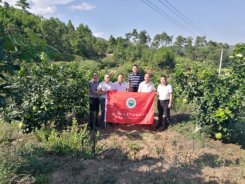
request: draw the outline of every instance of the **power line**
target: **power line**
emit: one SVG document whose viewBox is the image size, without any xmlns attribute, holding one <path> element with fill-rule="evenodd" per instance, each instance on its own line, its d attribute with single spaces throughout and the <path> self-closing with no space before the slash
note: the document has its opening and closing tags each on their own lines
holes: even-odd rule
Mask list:
<svg viewBox="0 0 245 184">
<path fill-rule="evenodd" d="M 148 0 L 147 1 L 155 7 L 162 12 L 167 16 L 178 24 L 183 28 L 181 29 L 185 28 L 183 29 L 187 30 L 189 30 L 187 31 L 193 35 L 197 36 L 197 35 L 187 28 L 181 24 L 173 18 L 166 13 L 162 10 L 156 6 Z"/>
<path fill-rule="evenodd" d="M 203 35 L 203 33 L 199 31 L 199 30 L 194 27 L 188 22 L 176 13 L 170 8 L 160 0 L 159 0 L 161 3 L 171 11 L 180 18 L 193 28 L 201 34 Z M 206 36 L 205 33 L 204 35 Z"/>
<path fill-rule="evenodd" d="M 160 12 L 153 7 L 144 1 L 142 0 L 141 1 L 154 10 L 166 18 L 173 23 L 179 27 L 183 29 L 187 32 L 190 33 L 190 34 L 196 36 L 194 35 L 198 36 L 196 34 L 189 30 L 190 29 L 184 28 L 186 27 L 182 25 L 177 21 L 172 18 L 160 9 L 150 2 L 151 4 L 161 11 L 161 12 Z M 163 15 L 166 14 L 168 16 Z M 160 13 L 163 12 L 164 14 Z M 171 18 L 168 18 L 169 17 Z"/>
<path fill-rule="evenodd" d="M 191 21 L 186 17 L 178 10 L 171 4 L 166 0 L 165 1 L 173 8 L 187 20 L 198 29 L 202 32 L 203 32 L 205 36 L 206 35 L 210 38 L 212 39 L 210 40 L 213 40 L 210 36 L 203 31 Z M 161 0 L 159 0 L 159 1 L 160 1 Z"/>
</svg>

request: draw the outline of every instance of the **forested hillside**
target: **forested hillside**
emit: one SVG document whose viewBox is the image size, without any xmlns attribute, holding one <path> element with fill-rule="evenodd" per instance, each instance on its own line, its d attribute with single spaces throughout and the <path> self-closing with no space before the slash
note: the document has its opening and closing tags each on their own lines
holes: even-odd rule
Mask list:
<svg viewBox="0 0 245 184">
<path fill-rule="evenodd" d="M 121 64 L 125 62 L 138 62 L 142 63 L 150 69 L 160 70 L 161 69 L 174 66 L 174 59 L 173 55 L 183 57 L 193 61 L 198 61 L 202 62 L 206 60 L 217 65 L 220 57 L 221 49 L 224 49 L 223 62 L 227 64 L 228 60 L 228 55 L 229 45 L 226 43 L 220 43 L 210 40 L 208 41 L 205 36 L 197 36 L 195 39 L 191 37 L 186 38 L 181 35 L 176 37 L 169 32 L 169 36 L 166 32 L 160 33 L 151 38 L 148 34 L 146 30 L 139 31 L 135 29 L 131 32 L 125 33 L 125 37 L 120 37 L 116 38 L 111 35 L 108 41 L 102 39 L 98 39 L 93 35 L 89 26 L 82 23 L 76 28 L 72 23 L 70 19 L 67 24 L 61 21 L 57 18 L 50 17 L 48 20 L 41 15 L 30 14 L 26 9 L 17 9 L 13 7 L 9 7 L 8 3 L 4 2 L 0 8 L 2 21 L 5 31 L 8 31 L 13 34 L 19 33 L 28 38 L 27 33 L 32 31 L 41 38 L 47 40 L 47 44 L 57 48 L 59 52 L 56 53 L 54 60 L 59 61 L 73 61 L 76 55 L 80 56 L 83 58 L 102 58 L 105 53 L 113 53 L 112 61 Z"/>
</svg>

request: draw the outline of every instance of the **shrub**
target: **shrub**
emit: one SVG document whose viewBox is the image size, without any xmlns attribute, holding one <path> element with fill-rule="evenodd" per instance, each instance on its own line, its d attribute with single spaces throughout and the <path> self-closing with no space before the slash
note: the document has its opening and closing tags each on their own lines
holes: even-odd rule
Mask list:
<svg viewBox="0 0 245 184">
<path fill-rule="evenodd" d="M 241 132 L 237 131 L 236 126 L 239 119 L 239 115 L 244 108 L 242 105 L 242 101 L 244 100 L 245 79 L 245 75 L 244 58 L 241 54 L 232 54 L 235 55 L 231 57 L 232 63 L 230 74 L 219 75 L 214 71 L 210 69 L 204 69 L 200 66 L 194 63 L 190 71 L 185 71 L 185 64 L 181 63 L 176 66 L 174 75 L 172 77 L 173 81 L 177 86 L 177 94 L 183 98 L 187 99 L 190 103 L 194 103 L 196 104 L 194 112 L 192 115 L 192 120 L 200 126 L 203 127 L 207 127 L 214 132 L 221 132 L 225 138 L 230 139 L 236 139 Z"/>
<path fill-rule="evenodd" d="M 37 128 L 39 129 L 43 126 L 48 127 L 53 121 L 55 128 L 60 129 L 67 125 L 66 115 L 72 112 L 78 119 L 83 117 L 87 114 L 89 101 L 88 92 L 88 83 L 90 72 L 85 71 L 83 68 L 77 68 L 76 66 L 66 67 L 59 67 L 46 62 L 46 63 L 34 65 L 30 70 L 30 75 L 26 76 L 24 67 L 23 69 L 17 73 L 16 79 L 12 79 L 12 88 L 16 88 L 15 93 L 18 94 L 19 98 L 15 98 L 7 107 L 3 112 L 2 115 L 5 121 L 10 122 L 12 119 L 20 121 L 23 125 L 21 131 L 23 133 L 29 133 Z"/>
</svg>

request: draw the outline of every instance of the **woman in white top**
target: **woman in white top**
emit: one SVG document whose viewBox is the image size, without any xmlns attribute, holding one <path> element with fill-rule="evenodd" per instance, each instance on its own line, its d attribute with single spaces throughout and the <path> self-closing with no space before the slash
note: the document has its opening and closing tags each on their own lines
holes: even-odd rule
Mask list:
<svg viewBox="0 0 245 184">
<path fill-rule="evenodd" d="M 169 84 L 167 84 L 167 79 L 165 75 L 162 75 L 160 80 L 161 82 L 162 83 L 158 85 L 157 92 L 156 94 L 158 95 L 158 105 L 157 103 L 159 123 L 157 127 L 156 126 L 157 130 L 161 125 L 162 127 L 162 119 L 163 113 L 164 111 L 165 119 L 165 124 L 164 129 L 168 127 L 169 125 L 170 113 L 171 103 L 172 105 L 173 91 L 172 86 Z"/>
</svg>

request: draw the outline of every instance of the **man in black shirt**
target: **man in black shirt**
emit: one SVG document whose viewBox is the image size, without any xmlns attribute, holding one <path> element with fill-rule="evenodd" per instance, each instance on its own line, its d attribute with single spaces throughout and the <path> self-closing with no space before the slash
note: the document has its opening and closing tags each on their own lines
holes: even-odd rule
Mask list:
<svg viewBox="0 0 245 184">
<path fill-rule="evenodd" d="M 129 74 L 128 79 L 128 84 L 130 88 L 130 92 L 138 92 L 139 84 L 143 81 L 144 81 L 142 74 L 138 72 L 138 67 L 137 65 L 133 65 L 132 70 L 133 72 Z"/>
</svg>

